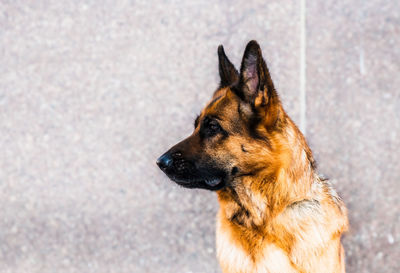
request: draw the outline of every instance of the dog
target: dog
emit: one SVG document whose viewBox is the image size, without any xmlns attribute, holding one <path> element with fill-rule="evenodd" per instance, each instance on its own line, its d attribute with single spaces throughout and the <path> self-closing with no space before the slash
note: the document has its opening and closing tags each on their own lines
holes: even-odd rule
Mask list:
<svg viewBox="0 0 400 273">
<path fill-rule="evenodd" d="M 344 251 L 341 242 L 341 236 L 348 228 L 347 209 L 329 182 L 317 174 L 315 161 L 303 135 L 284 110 L 263 57 L 259 44 L 255 41 L 251 41 L 246 45 L 239 73 L 225 54 L 222 44 L 218 48 L 220 83 L 211 100 L 195 120 L 193 134 L 170 149 L 157 159 L 157 164 L 168 177 L 179 185 L 188 188 L 201 188 L 217 192 L 220 207 L 217 218 L 216 244 L 218 260 L 224 273 L 332 273 L 345 272 Z"/>
</svg>

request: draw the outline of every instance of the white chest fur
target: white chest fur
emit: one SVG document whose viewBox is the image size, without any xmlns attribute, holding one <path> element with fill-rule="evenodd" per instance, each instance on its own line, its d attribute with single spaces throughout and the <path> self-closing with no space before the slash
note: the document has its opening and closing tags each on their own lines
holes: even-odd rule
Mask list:
<svg viewBox="0 0 400 273">
<path fill-rule="evenodd" d="M 233 241 L 229 230 L 221 229 L 220 223 L 217 223 L 217 252 L 218 258 L 224 273 L 283 273 L 281 272 L 290 273 L 299 272 L 293 268 L 287 255 L 279 248 L 273 244 L 266 244 L 260 256 L 257 260 L 253 260 L 244 249 L 243 249 Z"/>
</svg>

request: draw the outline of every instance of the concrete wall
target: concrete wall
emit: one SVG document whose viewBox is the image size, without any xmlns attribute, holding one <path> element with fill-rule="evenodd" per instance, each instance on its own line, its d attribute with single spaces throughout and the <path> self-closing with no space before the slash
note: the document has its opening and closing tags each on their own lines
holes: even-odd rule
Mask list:
<svg viewBox="0 0 400 273">
<path fill-rule="evenodd" d="M 238 66 L 247 41 L 254 38 L 259 42 L 287 111 L 303 129 L 318 161 L 319 171 L 330 177 L 349 208 L 351 229 L 344 239 L 348 272 L 399 273 L 400 241 L 400 90 L 400 2 L 379 0 L 259 1 L 184 1 L 0 1 L 0 272 L 136 272 L 190 273 L 220 272 L 215 256 L 214 237 L 215 214 L 218 207 L 215 194 L 199 190 L 184 190 L 171 183 L 155 166 L 155 159 L 170 146 L 191 133 L 193 120 L 218 84 L 216 49 L 222 43 L 229 56 Z"/>
</svg>

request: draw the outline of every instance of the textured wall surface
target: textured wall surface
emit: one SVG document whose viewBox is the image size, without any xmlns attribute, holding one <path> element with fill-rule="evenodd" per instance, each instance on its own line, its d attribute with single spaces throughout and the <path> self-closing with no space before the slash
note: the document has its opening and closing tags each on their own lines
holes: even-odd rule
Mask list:
<svg viewBox="0 0 400 273">
<path fill-rule="evenodd" d="M 220 272 L 215 256 L 214 237 L 215 216 L 218 206 L 215 194 L 206 191 L 181 189 L 169 181 L 155 165 L 155 159 L 171 145 L 191 133 L 194 118 L 218 84 L 216 48 L 221 43 L 232 61 L 238 65 L 246 43 L 251 39 L 257 39 L 261 45 L 277 87 L 288 113 L 304 128 L 319 165 L 319 171 L 330 177 L 349 208 L 351 229 L 344 239 L 348 272 L 400 273 L 400 196 L 400 6 L 399 1 L 370 0 L 338 1 L 329 0 L 307 1 L 303 10 L 300 1 L 203 1 L 0 1 L 0 272 L 136 272 L 190 273 Z"/>
</svg>

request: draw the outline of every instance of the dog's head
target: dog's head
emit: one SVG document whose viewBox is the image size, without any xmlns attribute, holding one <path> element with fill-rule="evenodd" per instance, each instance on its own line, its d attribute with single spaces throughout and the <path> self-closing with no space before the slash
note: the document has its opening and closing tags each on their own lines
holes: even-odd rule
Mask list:
<svg viewBox="0 0 400 273">
<path fill-rule="evenodd" d="M 189 137 L 172 147 L 157 160 L 157 164 L 167 175 L 171 179 L 180 185 L 189 188 L 203 188 L 213 190 L 217 190 L 235 183 L 239 177 L 256 175 L 261 171 L 268 175 L 274 175 L 278 166 L 285 158 L 285 139 L 283 130 L 288 119 L 282 108 L 260 48 L 256 41 L 250 41 L 246 47 L 241 65 L 240 74 L 226 56 L 222 46 L 218 47 L 220 86 L 214 94 L 212 99 L 196 119 L 194 125 L 194 132 Z"/>
</svg>

